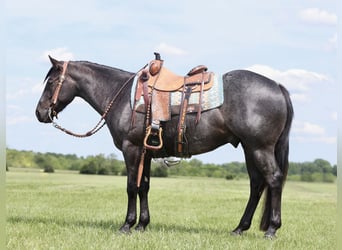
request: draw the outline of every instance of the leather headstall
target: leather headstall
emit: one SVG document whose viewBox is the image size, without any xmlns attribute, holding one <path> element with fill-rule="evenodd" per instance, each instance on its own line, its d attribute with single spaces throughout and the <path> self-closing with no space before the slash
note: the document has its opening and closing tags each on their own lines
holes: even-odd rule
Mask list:
<svg viewBox="0 0 342 250">
<path fill-rule="evenodd" d="M 58 83 L 57 81 L 57 86 L 54 93 L 52 97 L 52 101 L 49 112 L 52 116 L 52 118 L 57 115 L 56 110 L 55 112 L 54 108 L 57 102 L 61 88 L 66 76 L 65 77 L 67 68 L 69 62 L 67 61 L 66 60 L 63 64 L 62 73 L 59 78 Z"/>
</svg>

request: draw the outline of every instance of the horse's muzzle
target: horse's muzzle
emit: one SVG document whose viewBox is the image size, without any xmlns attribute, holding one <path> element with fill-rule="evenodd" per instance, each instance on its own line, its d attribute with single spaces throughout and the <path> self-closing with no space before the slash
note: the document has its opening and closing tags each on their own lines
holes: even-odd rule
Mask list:
<svg viewBox="0 0 342 250">
<path fill-rule="evenodd" d="M 41 109 L 37 108 L 35 114 L 36 112 L 36 116 L 39 122 L 46 123 L 50 123 L 53 121 L 50 118 L 49 114 L 49 110 L 43 109 Z"/>
</svg>

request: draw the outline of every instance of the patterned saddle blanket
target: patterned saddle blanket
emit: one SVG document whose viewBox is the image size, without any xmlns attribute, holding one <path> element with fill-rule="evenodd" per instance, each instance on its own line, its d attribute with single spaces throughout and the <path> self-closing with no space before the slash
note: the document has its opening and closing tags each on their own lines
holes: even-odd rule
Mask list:
<svg viewBox="0 0 342 250">
<path fill-rule="evenodd" d="M 191 93 L 188 104 L 187 109 L 187 113 L 197 113 L 199 109 L 203 112 L 212 109 L 216 108 L 222 105 L 224 100 L 223 91 L 222 77 L 219 77 L 215 74 L 213 74 L 213 82 L 211 88 L 203 91 L 201 99 L 200 97 L 201 93 L 198 91 Z M 180 113 L 184 93 L 181 91 L 155 91 L 156 93 L 153 99 L 167 99 L 169 100 L 167 105 L 170 107 L 169 112 L 161 117 L 160 121 L 166 121 L 170 119 L 172 115 L 179 115 Z M 146 108 L 143 93 L 138 101 L 136 98 L 136 92 L 138 83 L 138 79 L 141 75 L 137 75 L 134 80 L 131 92 L 131 106 L 134 111 L 141 113 L 146 113 Z M 158 98 L 158 92 L 162 92 L 162 95 L 166 95 L 170 98 Z M 199 108 L 199 104 L 201 107 Z"/>
</svg>

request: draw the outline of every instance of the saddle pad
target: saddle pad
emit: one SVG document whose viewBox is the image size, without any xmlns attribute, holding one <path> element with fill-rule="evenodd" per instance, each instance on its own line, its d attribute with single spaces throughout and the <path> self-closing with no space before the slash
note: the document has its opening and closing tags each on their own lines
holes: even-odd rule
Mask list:
<svg viewBox="0 0 342 250">
<path fill-rule="evenodd" d="M 214 75 L 214 80 L 212 88 L 208 90 L 203 92 L 201 110 L 204 111 L 216 108 L 222 105 L 224 100 L 223 89 L 222 76 L 218 77 L 215 73 Z M 180 106 L 182 98 L 182 92 L 176 91 L 174 92 L 170 92 L 171 96 L 171 114 L 174 115 L 179 114 L 179 109 L 174 107 Z M 199 92 L 195 92 L 191 94 L 189 101 L 189 106 L 188 113 L 197 112 L 197 108 L 193 108 L 198 106 L 200 93 Z M 143 96 L 136 103 L 135 111 L 145 113 L 145 106 Z M 136 76 L 133 83 L 131 91 L 131 106 L 133 110 L 134 103 L 136 86 L 138 82 L 138 77 Z"/>
</svg>

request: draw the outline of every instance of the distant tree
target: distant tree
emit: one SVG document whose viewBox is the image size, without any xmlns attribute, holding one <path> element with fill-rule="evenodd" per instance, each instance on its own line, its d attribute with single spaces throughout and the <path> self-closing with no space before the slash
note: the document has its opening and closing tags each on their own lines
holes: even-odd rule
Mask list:
<svg viewBox="0 0 342 250">
<path fill-rule="evenodd" d="M 237 176 L 234 174 L 229 172 L 227 173 L 226 174 L 225 179 L 228 180 L 232 180 Z"/>
<path fill-rule="evenodd" d="M 195 158 L 191 160 L 190 159 L 189 164 L 193 167 L 201 167 L 203 165 L 202 161 L 199 160 Z"/>
<path fill-rule="evenodd" d="M 38 153 L 34 155 L 33 159 L 35 163 L 35 165 L 39 168 L 43 169 L 45 173 L 54 173 L 54 167 L 55 161 L 50 155 L 39 153 Z"/>
<path fill-rule="evenodd" d="M 312 173 L 307 172 L 303 172 L 300 179 L 302 181 L 309 182 L 313 182 L 314 180 Z"/>
<path fill-rule="evenodd" d="M 111 174 L 108 168 L 104 166 L 103 166 L 99 168 L 97 172 L 97 174 L 102 175 L 107 175 Z"/>
<path fill-rule="evenodd" d="M 125 164 L 123 161 L 117 159 L 113 153 L 107 157 L 101 154 L 95 156 L 79 157 L 74 154 L 67 154 L 65 155 L 51 152 L 47 153 L 39 153 L 31 151 L 22 151 L 6 148 L 6 170 L 8 171 L 10 167 L 17 168 L 40 168 L 47 172 L 53 171 L 56 169 L 62 169 L 77 170 L 81 173 L 90 174 L 117 175 L 127 175 Z M 178 176 L 196 176 L 222 178 L 230 179 L 241 178 L 247 178 L 247 169 L 245 163 L 241 162 L 233 162 L 221 164 L 205 163 L 195 158 L 188 160 L 183 160 L 177 165 L 167 168 L 161 165 L 156 164 L 152 164 L 151 171 L 151 176 L 167 176 L 171 175 Z M 335 182 L 337 174 L 337 165 L 332 166 L 329 162 L 323 159 L 316 159 L 311 162 L 290 162 L 288 174 L 289 180 L 316 182 Z"/>
<path fill-rule="evenodd" d="M 43 167 L 48 163 L 46 162 L 47 158 L 44 154 L 40 153 L 36 153 L 38 154 L 35 154 L 34 159 L 33 159 L 37 167 L 41 168 L 45 168 Z"/>
<path fill-rule="evenodd" d="M 44 172 L 47 173 L 54 173 L 55 171 L 53 167 L 54 166 L 49 165 L 45 165 L 47 166 L 44 166 Z"/>
<path fill-rule="evenodd" d="M 322 180 L 324 182 L 331 183 L 335 182 L 336 178 L 336 176 L 335 176 L 331 173 L 326 173 L 328 174 L 324 174 Z"/>
<path fill-rule="evenodd" d="M 127 168 L 125 167 L 123 168 L 122 169 L 120 175 L 123 176 L 127 176 Z"/>
<path fill-rule="evenodd" d="M 290 162 L 289 165 L 288 175 L 290 176 L 295 175 L 301 175 L 302 171 L 303 164 L 302 163 L 294 162 Z"/>
<path fill-rule="evenodd" d="M 166 167 L 161 164 L 153 167 L 152 166 L 151 173 L 151 177 L 167 177 L 168 175 L 168 171 L 167 167 Z"/>
<path fill-rule="evenodd" d="M 327 161 L 322 159 L 318 159 L 314 160 L 313 164 L 315 164 L 321 172 L 325 174 L 326 173 L 332 173 L 332 168 L 331 164 Z"/>
<path fill-rule="evenodd" d="M 334 176 L 337 176 L 337 166 L 336 163 L 333 167 L 333 171 L 332 172 Z"/>
<path fill-rule="evenodd" d="M 82 167 L 82 159 L 79 159 L 71 161 L 69 166 L 68 167 L 69 170 L 80 170 Z"/>
<path fill-rule="evenodd" d="M 95 161 L 94 160 L 90 160 L 92 161 L 89 161 L 85 164 L 83 166 L 80 170 L 80 174 L 97 174 L 97 166 Z"/>
<path fill-rule="evenodd" d="M 6 162 L 8 163 L 8 167 L 25 168 L 29 168 L 36 167 L 33 160 L 34 154 L 34 152 L 30 151 L 20 151 L 12 149 L 8 149 L 7 147 L 6 154 Z"/>
</svg>

